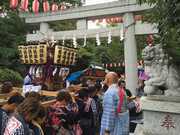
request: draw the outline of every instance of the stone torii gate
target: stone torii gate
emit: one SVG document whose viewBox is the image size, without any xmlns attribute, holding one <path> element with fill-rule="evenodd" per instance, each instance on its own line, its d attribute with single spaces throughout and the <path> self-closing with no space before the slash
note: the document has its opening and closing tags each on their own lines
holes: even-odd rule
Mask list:
<svg viewBox="0 0 180 135">
<path fill-rule="evenodd" d="M 152 34 L 157 33 L 156 25 L 152 24 L 135 22 L 134 18 L 134 14 L 139 14 L 146 10 L 150 9 L 153 7 L 146 4 L 141 5 L 141 6 L 137 4 L 136 0 L 121 0 L 119 1 L 113 2 L 95 5 L 87 6 L 80 7 L 63 11 L 48 13 L 31 14 L 20 14 L 21 18 L 25 18 L 25 22 L 29 24 L 40 24 L 40 32 L 33 34 L 27 34 L 26 41 L 40 41 L 44 39 L 44 35 L 42 33 L 46 34 L 46 36 L 50 35 L 54 37 L 55 40 L 63 40 L 63 37 L 66 37 L 66 39 L 72 39 L 74 34 L 77 38 L 84 38 L 84 35 L 87 35 L 87 38 L 95 38 L 98 32 L 100 37 L 107 37 L 110 30 L 113 36 L 120 36 L 120 28 L 118 27 L 109 28 L 91 29 L 87 29 L 87 21 L 92 19 L 99 18 L 106 16 L 123 16 L 123 25 L 124 29 L 126 29 L 124 41 L 125 70 L 126 80 L 126 86 L 133 94 L 137 94 L 135 90 L 137 87 L 138 80 L 137 71 L 137 52 L 135 35 Z M 72 19 L 78 20 L 76 25 L 78 29 L 74 30 L 68 31 L 63 31 L 53 32 L 49 27 L 48 22 L 55 21 L 65 20 L 69 20 Z"/>
</svg>

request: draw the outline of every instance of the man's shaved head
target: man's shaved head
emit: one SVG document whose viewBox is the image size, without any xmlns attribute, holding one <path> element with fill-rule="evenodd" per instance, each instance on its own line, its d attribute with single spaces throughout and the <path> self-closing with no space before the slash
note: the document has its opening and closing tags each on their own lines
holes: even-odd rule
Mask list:
<svg viewBox="0 0 180 135">
<path fill-rule="evenodd" d="M 105 80 L 104 83 L 108 85 L 109 86 L 113 84 L 118 83 L 118 75 L 114 72 L 110 72 L 106 74 L 108 75 L 105 76 Z"/>
</svg>

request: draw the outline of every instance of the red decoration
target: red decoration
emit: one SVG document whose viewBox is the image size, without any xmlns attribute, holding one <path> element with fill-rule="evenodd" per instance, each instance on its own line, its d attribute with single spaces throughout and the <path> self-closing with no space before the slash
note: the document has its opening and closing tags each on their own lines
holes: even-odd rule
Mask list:
<svg viewBox="0 0 180 135">
<path fill-rule="evenodd" d="M 164 119 L 161 125 L 161 126 L 166 128 L 168 130 L 171 128 L 175 128 L 174 122 L 172 121 L 172 117 L 168 114 L 167 114 Z"/>
<path fill-rule="evenodd" d="M 34 0 L 33 2 L 32 9 L 35 14 L 37 14 L 39 11 L 39 1 L 38 0 Z"/>
<path fill-rule="evenodd" d="M 103 21 L 103 19 L 98 19 L 98 23 L 102 23 Z"/>
<path fill-rule="evenodd" d="M 135 15 L 134 17 L 135 21 L 141 21 L 142 19 L 142 15 Z"/>
<path fill-rule="evenodd" d="M 112 23 L 122 23 L 123 22 L 123 18 L 121 17 L 109 17 L 111 18 L 106 18 L 106 23 L 109 23 L 107 24 Z"/>
<path fill-rule="evenodd" d="M 113 67 L 113 65 L 114 64 L 110 63 L 109 67 Z"/>
<path fill-rule="evenodd" d="M 123 17 L 118 17 L 119 21 L 118 19 L 118 23 L 122 23 L 123 21 Z"/>
<path fill-rule="evenodd" d="M 48 12 L 50 9 L 49 2 L 46 0 L 43 2 L 43 10 L 44 12 Z"/>
<path fill-rule="evenodd" d="M 63 3 L 60 7 L 61 12 L 62 11 L 67 9 L 67 6 Z"/>
<path fill-rule="evenodd" d="M 146 39 L 147 45 L 152 46 L 154 39 L 153 40 L 153 35 L 148 35 Z"/>
<path fill-rule="evenodd" d="M 58 11 L 58 5 L 54 3 L 55 4 L 52 4 L 51 8 L 52 12 L 54 12 Z"/>
<path fill-rule="evenodd" d="M 115 23 L 113 22 L 115 21 L 113 17 L 111 18 L 110 19 L 111 23 Z"/>
<path fill-rule="evenodd" d="M 115 23 L 120 23 L 120 17 L 115 17 Z"/>
<path fill-rule="evenodd" d="M 96 22 L 96 19 L 93 19 L 92 22 Z"/>
<path fill-rule="evenodd" d="M 106 18 L 106 23 L 110 23 L 111 22 L 110 18 Z"/>
<path fill-rule="evenodd" d="M 28 9 L 29 0 L 21 0 L 21 7 L 20 5 L 21 10 L 25 11 L 29 10 Z"/>
<path fill-rule="evenodd" d="M 106 64 L 106 68 L 110 67 L 109 66 L 109 64 Z"/>
<path fill-rule="evenodd" d="M 18 5 L 18 0 L 10 0 L 10 8 L 11 8 L 15 9 Z"/>
</svg>

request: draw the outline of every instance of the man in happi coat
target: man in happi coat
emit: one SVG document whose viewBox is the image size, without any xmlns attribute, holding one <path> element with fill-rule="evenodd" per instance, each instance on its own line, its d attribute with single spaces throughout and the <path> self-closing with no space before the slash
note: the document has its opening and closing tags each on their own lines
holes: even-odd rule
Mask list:
<svg viewBox="0 0 180 135">
<path fill-rule="evenodd" d="M 123 89 L 121 89 L 118 85 L 118 76 L 117 74 L 113 72 L 109 72 L 105 77 L 105 79 L 104 83 L 109 86 L 108 87 L 108 88 L 104 95 L 103 102 L 103 113 L 101 123 L 101 130 L 100 135 L 128 135 L 129 133 L 129 113 L 127 108 L 127 104 L 126 95 Z"/>
</svg>

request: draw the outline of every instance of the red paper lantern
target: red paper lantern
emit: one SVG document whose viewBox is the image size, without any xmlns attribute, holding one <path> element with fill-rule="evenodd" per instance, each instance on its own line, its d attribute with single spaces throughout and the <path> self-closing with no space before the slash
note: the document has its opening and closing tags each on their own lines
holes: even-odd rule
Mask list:
<svg viewBox="0 0 180 135">
<path fill-rule="evenodd" d="M 134 17 L 135 21 L 141 21 L 142 20 L 142 16 L 140 15 L 135 15 Z"/>
<path fill-rule="evenodd" d="M 50 9 L 49 2 L 46 0 L 43 2 L 43 10 L 44 12 L 48 12 Z"/>
<path fill-rule="evenodd" d="M 123 17 L 119 17 L 119 23 L 123 23 Z"/>
<path fill-rule="evenodd" d="M 98 23 L 102 23 L 103 21 L 103 19 L 98 19 Z"/>
<path fill-rule="evenodd" d="M 29 10 L 28 9 L 29 0 L 21 0 L 21 7 L 20 5 L 21 10 L 25 11 Z"/>
<path fill-rule="evenodd" d="M 113 67 L 113 65 L 114 64 L 110 63 L 109 67 Z"/>
<path fill-rule="evenodd" d="M 18 5 L 18 0 L 10 0 L 10 8 L 11 8 L 15 9 Z"/>
<path fill-rule="evenodd" d="M 52 4 L 51 8 L 52 12 L 54 12 L 58 11 L 58 5 L 54 3 L 55 4 Z"/>
<path fill-rule="evenodd" d="M 119 23 L 120 22 L 119 17 L 115 17 L 114 20 L 115 23 Z"/>
<path fill-rule="evenodd" d="M 67 9 L 67 6 L 64 4 L 62 4 L 60 8 L 61 12 L 62 11 Z"/>
<path fill-rule="evenodd" d="M 37 14 L 39 11 L 39 1 L 38 0 L 34 0 L 33 2 L 32 9 L 35 14 Z"/>
<path fill-rule="evenodd" d="M 110 18 L 106 18 L 106 23 L 109 23 L 107 24 L 111 23 L 111 22 Z"/>
<path fill-rule="evenodd" d="M 115 23 L 113 22 L 115 21 L 113 17 L 111 17 L 110 20 L 111 23 Z"/>
<path fill-rule="evenodd" d="M 123 22 L 123 18 L 121 17 L 115 17 L 114 19 L 114 23 L 122 23 Z"/>
</svg>

